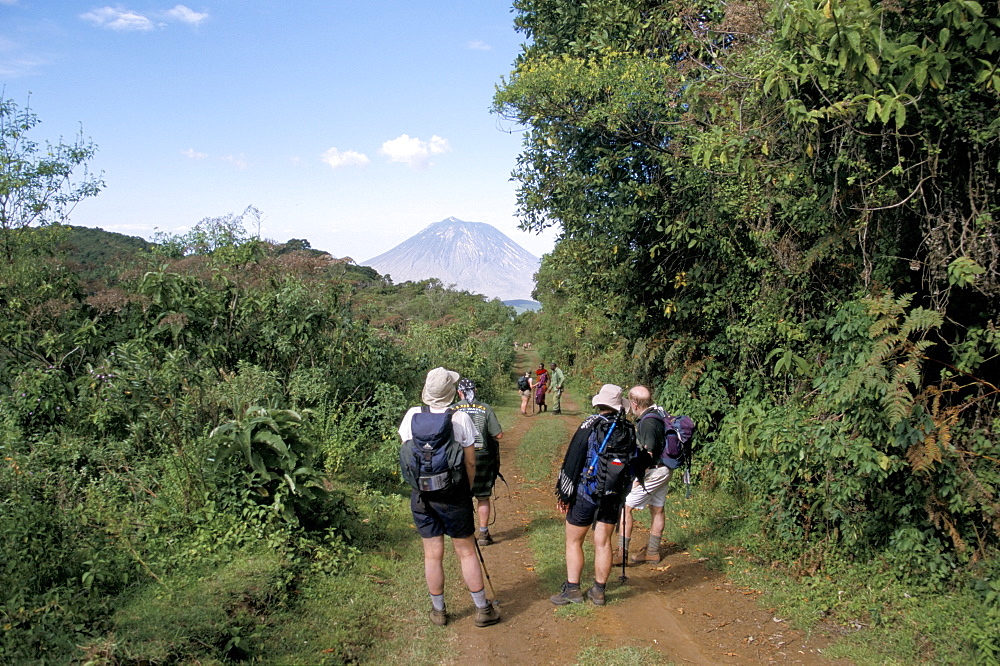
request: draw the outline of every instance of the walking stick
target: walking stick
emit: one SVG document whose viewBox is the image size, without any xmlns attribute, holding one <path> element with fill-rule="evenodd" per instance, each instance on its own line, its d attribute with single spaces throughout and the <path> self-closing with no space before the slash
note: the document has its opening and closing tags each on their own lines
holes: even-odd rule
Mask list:
<svg viewBox="0 0 1000 666">
<path fill-rule="evenodd" d="M 479 545 L 477 540 L 474 537 L 473 539 L 481 566 L 488 584 L 489 584 L 493 603 L 497 603 L 496 595 Z"/>
<path fill-rule="evenodd" d="M 619 578 L 620 583 L 623 584 L 627 583 L 628 578 L 626 574 L 626 568 L 627 552 L 622 548 L 622 572 Z M 622 539 L 624 539 L 625 521 L 625 505 L 623 501 L 622 505 L 620 527 L 620 532 Z"/>
</svg>

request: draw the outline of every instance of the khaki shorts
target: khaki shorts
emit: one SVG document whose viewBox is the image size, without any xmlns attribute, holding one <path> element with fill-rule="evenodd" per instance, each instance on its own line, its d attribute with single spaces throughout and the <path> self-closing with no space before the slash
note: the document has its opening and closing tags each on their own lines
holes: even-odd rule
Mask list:
<svg viewBox="0 0 1000 666">
<path fill-rule="evenodd" d="M 629 508 L 643 509 L 648 506 L 663 507 L 664 505 L 669 483 L 672 477 L 673 470 L 665 466 L 661 466 L 647 470 L 643 484 L 635 481 L 631 490 L 626 498 L 625 503 Z"/>
</svg>

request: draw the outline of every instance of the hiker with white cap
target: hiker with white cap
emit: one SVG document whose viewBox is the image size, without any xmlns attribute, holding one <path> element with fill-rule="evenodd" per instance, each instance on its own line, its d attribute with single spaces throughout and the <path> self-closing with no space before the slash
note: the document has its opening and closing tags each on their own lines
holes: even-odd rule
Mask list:
<svg viewBox="0 0 1000 666">
<path fill-rule="evenodd" d="M 594 526 L 594 584 L 585 595 L 596 605 L 605 605 L 605 589 L 612 567 L 612 534 L 619 519 L 620 497 L 603 495 L 595 498 L 585 468 L 588 464 L 589 451 L 595 440 L 607 440 L 618 426 L 619 435 L 627 438 L 634 449 L 634 435 L 629 424 L 615 417 L 622 410 L 621 387 L 606 383 L 592 399 L 592 404 L 599 412 L 590 416 L 580 425 L 570 441 L 558 478 L 556 488 L 557 510 L 566 516 L 565 529 L 565 549 L 567 577 L 559 594 L 553 595 L 550 599 L 556 606 L 585 601 L 580 584 L 585 559 L 583 545 L 590 527 Z"/>
<path fill-rule="evenodd" d="M 411 486 L 411 511 L 416 528 L 423 542 L 425 578 L 432 604 L 430 619 L 435 625 L 444 626 L 448 620 L 444 596 L 444 535 L 451 537 L 454 549 L 459 559 L 462 576 L 477 608 L 474 624 L 482 628 L 500 621 L 500 609 L 487 598 L 475 538 L 476 524 L 470 485 L 476 473 L 475 451 L 476 427 L 467 413 L 450 410 L 460 375 L 441 366 L 428 372 L 422 393 L 423 407 L 413 407 L 405 414 L 398 431 L 403 444 L 400 451 L 401 473 Z"/>
</svg>

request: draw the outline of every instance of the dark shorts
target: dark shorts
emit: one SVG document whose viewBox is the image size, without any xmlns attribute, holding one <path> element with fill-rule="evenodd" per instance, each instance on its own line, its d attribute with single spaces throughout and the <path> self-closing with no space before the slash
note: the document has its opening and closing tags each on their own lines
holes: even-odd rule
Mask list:
<svg viewBox="0 0 1000 666">
<path fill-rule="evenodd" d="M 423 538 L 430 538 L 446 535 L 453 538 L 465 538 L 473 535 L 476 527 L 471 495 L 467 491 L 445 495 L 431 496 L 411 490 L 411 512 L 418 534 Z"/>
<path fill-rule="evenodd" d="M 574 501 L 570 507 L 565 520 L 572 525 L 580 527 L 587 527 L 599 522 L 609 524 L 617 524 L 621 518 L 621 509 L 619 500 L 616 498 L 608 500 L 601 500 L 597 503 L 592 502 L 588 495 L 578 492 Z"/>
</svg>

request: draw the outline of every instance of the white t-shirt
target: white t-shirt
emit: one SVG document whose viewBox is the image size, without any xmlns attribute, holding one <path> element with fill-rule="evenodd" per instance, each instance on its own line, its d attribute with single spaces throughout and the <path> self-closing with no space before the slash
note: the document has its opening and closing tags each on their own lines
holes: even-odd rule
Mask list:
<svg viewBox="0 0 1000 666">
<path fill-rule="evenodd" d="M 476 430 L 473 422 L 469 415 L 461 411 L 456 411 L 452 416 L 453 438 L 464 447 L 474 446 L 475 442 Z M 412 439 L 411 422 L 413 415 L 422 411 L 420 406 L 409 409 L 402 420 L 398 432 L 402 442 Z M 444 413 L 449 408 L 430 408 L 431 413 Z"/>
</svg>

